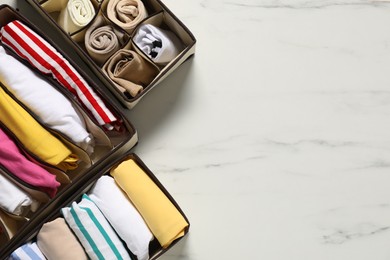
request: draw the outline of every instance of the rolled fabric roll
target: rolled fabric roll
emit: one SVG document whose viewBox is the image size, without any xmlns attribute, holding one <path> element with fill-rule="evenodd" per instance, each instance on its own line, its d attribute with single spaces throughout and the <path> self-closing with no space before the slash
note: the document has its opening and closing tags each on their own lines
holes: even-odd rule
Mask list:
<svg viewBox="0 0 390 260">
<path fill-rule="evenodd" d="M 104 64 L 103 69 L 104 73 L 113 81 L 120 91 L 124 92 L 128 91 L 133 98 L 138 94 L 143 91 L 143 86 L 148 86 L 153 79 L 158 75 L 159 69 L 141 57 L 140 55 L 133 51 L 129 50 L 122 49 L 117 52 Z"/>
<path fill-rule="evenodd" d="M 75 169 L 77 166 L 78 157 L 72 153 L 64 144 L 45 129 L 26 111 L 0 87 L 0 121 L 10 130 L 29 152 L 35 155 L 43 161 L 51 165 L 56 166 L 64 170 Z"/>
<path fill-rule="evenodd" d="M 83 248 L 80 244 L 75 236 L 69 228 L 65 222 L 64 218 L 58 218 L 50 222 L 45 223 L 40 230 L 37 236 L 37 244 L 42 253 L 46 256 L 47 259 L 64 260 L 74 259 L 77 260 L 87 260 L 88 258 Z"/>
<path fill-rule="evenodd" d="M 176 239 L 184 236 L 184 232 L 188 224 L 182 215 L 162 191 L 150 178 L 136 163 L 134 160 L 130 159 L 122 162 L 111 170 L 110 173 L 118 184 L 128 196 L 142 216 L 152 232 L 159 242 L 162 247 L 166 248 Z"/>
<path fill-rule="evenodd" d="M 96 259 L 131 259 L 129 255 L 121 242 L 115 232 L 97 207 L 85 193 L 79 203 L 73 202 L 71 207 L 66 207 L 61 210 L 66 221 L 81 243 L 89 257 L 93 260 Z"/>
<path fill-rule="evenodd" d="M 153 237 L 151 232 L 142 217 L 129 200 L 128 198 L 117 185 L 114 180 L 114 179 L 108 176 L 102 176 L 96 183 L 89 193 L 90 199 L 95 203 L 111 225 L 122 240 L 124 240 L 127 246 L 134 255 L 136 255 L 138 260 L 145 260 L 149 259 L 149 244 Z"/>
<path fill-rule="evenodd" d="M 97 16 L 97 17 L 91 26 L 87 30 L 85 35 L 85 39 L 84 43 L 87 51 L 91 57 L 99 66 L 103 65 L 106 60 L 113 54 L 118 50 L 119 50 L 124 42 L 124 33 L 123 33 L 116 29 L 111 25 L 105 23 L 103 16 Z"/>
<path fill-rule="evenodd" d="M 153 25 L 149 24 L 143 24 L 138 28 L 133 40 L 138 47 L 150 58 L 156 63 L 160 65 L 165 65 L 175 58 L 184 48 L 184 46 L 180 39 L 171 31 L 164 30 Z"/>
<path fill-rule="evenodd" d="M 14 215 L 18 215 L 19 216 L 24 215 L 30 211 L 35 211 L 40 204 L 32 198 L 32 197 L 9 180 L 0 173 L 0 207 L 5 210 L 5 211 Z"/>
<path fill-rule="evenodd" d="M 36 74 L 26 66 L 10 55 L 7 54 L 4 48 L 0 45 L 0 64 L 7 64 L 7 66 L 0 66 L 0 81 L 4 83 L 12 94 L 27 107 L 45 123 L 51 128 L 65 135 L 76 144 L 91 154 L 93 151 L 93 136 L 87 132 L 84 120 L 79 116 L 69 100 L 51 85 Z"/>
<path fill-rule="evenodd" d="M 21 152 L 12 139 L 0 128 L 0 164 L 4 166 L 10 173 L 17 177 L 21 180 L 35 187 L 49 195 L 52 199 L 56 195 L 58 187 L 60 186 L 60 183 L 56 181 L 56 177 L 43 168 L 27 159 Z"/>
<path fill-rule="evenodd" d="M 96 14 L 94 6 L 90 0 L 69 0 L 65 8 L 62 9 L 59 15 L 58 19 L 58 23 L 66 32 L 73 33 L 82 29 L 88 25 L 92 20 Z"/>
<path fill-rule="evenodd" d="M 14 251 L 11 255 L 8 260 L 44 260 L 46 259 L 42 253 L 37 246 L 37 244 L 35 243 L 30 243 L 32 242 L 25 244 Z"/>
<path fill-rule="evenodd" d="M 0 40 L 22 58 L 30 62 L 30 64 L 36 68 L 44 74 L 49 74 L 63 86 L 79 99 L 82 104 L 89 110 L 92 116 L 96 119 L 98 123 L 105 126 L 111 130 L 115 127 L 112 126 L 113 123 L 119 124 L 118 120 L 106 106 L 103 101 L 69 62 L 52 46 L 35 32 L 18 20 L 14 20 L 1 28 L 0 33 Z"/>
<path fill-rule="evenodd" d="M 131 33 L 134 29 L 141 21 L 147 17 L 147 12 L 143 3 L 141 0 L 109 0 L 106 11 L 109 19 L 120 27 L 124 29 L 126 32 Z"/>
</svg>

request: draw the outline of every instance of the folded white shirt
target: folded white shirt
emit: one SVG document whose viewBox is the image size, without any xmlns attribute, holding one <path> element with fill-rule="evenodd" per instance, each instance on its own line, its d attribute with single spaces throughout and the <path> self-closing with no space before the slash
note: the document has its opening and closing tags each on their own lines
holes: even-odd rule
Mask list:
<svg viewBox="0 0 390 260">
<path fill-rule="evenodd" d="M 7 212 L 16 215 L 23 215 L 29 211 L 35 211 L 39 204 L 38 202 L 34 200 L 31 196 L 21 189 L 16 185 L 1 174 L 0 175 L 0 208 L 4 209 Z"/>
<path fill-rule="evenodd" d="M 149 259 L 149 244 L 153 237 L 153 236 L 147 225 L 140 214 L 132 204 L 128 198 L 117 185 L 112 177 L 106 176 L 102 176 L 96 183 L 90 192 L 89 197 L 98 207 L 122 240 L 124 240 L 131 252 L 136 255 L 138 260 L 145 260 Z"/>
<path fill-rule="evenodd" d="M 84 120 L 78 114 L 70 101 L 61 93 L 46 81 L 41 78 L 29 68 L 12 56 L 6 53 L 4 48 L 0 45 L 0 64 L 6 64 L 6 66 L 0 66 L 0 80 L 17 99 L 30 109 L 33 113 L 37 115 L 41 121 L 45 123 L 51 128 L 58 131 L 66 136 L 76 144 L 89 153 L 93 153 L 93 136 L 87 132 Z"/>
<path fill-rule="evenodd" d="M 184 45 L 180 40 L 173 32 L 161 29 L 157 27 L 150 24 L 142 24 L 138 29 L 134 37 L 134 41 L 137 46 L 150 58 L 157 64 L 164 65 L 168 63 L 172 60 L 184 49 Z"/>
<path fill-rule="evenodd" d="M 71 207 L 62 208 L 62 213 L 67 223 L 79 240 L 88 255 L 92 260 L 97 259 L 119 259 L 130 260 L 130 257 L 124 246 L 110 225 L 95 204 L 90 199 L 88 196 L 84 194 L 80 203 L 73 202 Z"/>
</svg>

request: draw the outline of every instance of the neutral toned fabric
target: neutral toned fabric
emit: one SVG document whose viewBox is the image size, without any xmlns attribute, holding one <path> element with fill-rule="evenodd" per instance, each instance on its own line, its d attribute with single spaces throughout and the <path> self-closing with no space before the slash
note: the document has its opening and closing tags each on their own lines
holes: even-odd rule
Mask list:
<svg viewBox="0 0 390 260">
<path fill-rule="evenodd" d="M 123 189 L 140 213 L 154 235 L 156 237 L 163 248 L 167 248 L 174 240 L 184 235 L 184 231 L 188 224 L 184 218 L 178 210 L 155 183 L 150 178 L 136 163 L 134 160 L 130 159 L 120 163 L 118 166 L 113 168 L 110 172 L 119 186 Z"/>
<path fill-rule="evenodd" d="M 156 77 L 159 72 L 158 68 L 148 62 L 135 52 L 130 50 L 121 49 L 112 56 L 106 63 L 103 67 L 103 70 L 110 79 L 115 83 L 119 90 L 123 92 L 126 91 L 133 97 L 142 92 L 144 87 L 148 86 L 151 81 Z"/>
<path fill-rule="evenodd" d="M 35 211 L 38 205 L 38 203 L 32 197 L 9 180 L 0 173 L 0 208 L 4 209 L 7 212 L 16 215 L 24 215 L 30 211 Z"/>
<path fill-rule="evenodd" d="M 119 50 L 124 43 L 124 33 L 115 28 L 111 25 L 107 24 L 103 16 L 98 15 L 92 24 L 87 30 L 85 36 L 85 46 L 88 53 L 91 57 L 99 66 L 103 65 L 106 60 L 113 54 L 118 50 Z"/>
<path fill-rule="evenodd" d="M 10 260 L 44 260 L 46 259 L 43 255 L 42 253 L 37 246 L 36 243 L 30 243 L 32 242 L 25 244 L 14 251 L 11 255 L 9 259 Z"/>
<path fill-rule="evenodd" d="M 77 163 L 78 159 L 76 155 L 72 154 L 70 150 L 59 140 L 51 134 L 45 129 L 27 112 L 0 87 L 0 122 L 4 124 L 16 137 L 23 145 L 27 150 L 45 162 L 51 165 L 56 166 L 64 170 L 73 169 L 77 168 Z"/>
<path fill-rule="evenodd" d="M 87 195 L 84 194 L 80 203 L 73 202 L 71 207 L 62 208 L 62 213 L 66 221 L 77 237 L 88 255 L 92 260 L 97 259 L 131 259 L 124 246 L 112 228 L 98 208 L 90 199 Z"/>
<path fill-rule="evenodd" d="M 8 64 L 5 66 L 0 66 L 0 81 L 4 83 L 9 89 L 8 90 L 20 101 L 31 110 L 34 114 L 38 116 L 41 121 L 45 123 L 51 128 L 58 131 L 66 136 L 76 144 L 91 154 L 93 150 L 93 137 L 86 130 L 85 122 L 78 114 L 68 99 L 51 85 L 36 74 L 29 68 L 10 55 L 7 54 L 4 48 L 0 45 L 0 64 Z"/>
<path fill-rule="evenodd" d="M 49 259 L 62 260 L 67 260 L 71 259 L 78 260 L 87 260 L 88 258 L 83 248 L 65 222 L 64 218 L 58 218 L 50 222 L 45 223 L 40 230 L 37 236 L 37 244 L 42 253 Z"/>
<path fill-rule="evenodd" d="M 56 195 L 58 187 L 60 186 L 60 183 L 56 181 L 56 177 L 41 167 L 27 159 L 21 152 L 12 139 L 0 128 L 0 164 L 8 170 L 10 174 L 15 176 L 24 182 L 33 186 L 46 193 L 52 198 Z"/>
<path fill-rule="evenodd" d="M 69 0 L 66 5 L 66 7 L 62 8 L 58 18 L 58 23 L 66 32 L 73 33 L 78 31 L 82 29 L 90 23 L 96 14 L 95 9 L 93 5 L 90 0 Z"/>
<path fill-rule="evenodd" d="M 143 3 L 141 0 L 109 0 L 106 11 L 109 19 L 123 29 L 129 33 L 131 33 L 134 29 L 141 21 L 147 17 L 147 12 Z"/>
<path fill-rule="evenodd" d="M 1 34 L 0 37 L 1 41 L 21 57 L 27 60 L 40 71 L 45 74 L 50 74 L 63 86 L 68 89 L 71 93 L 75 95 L 97 121 L 100 125 L 106 125 L 108 129 L 113 129 L 111 124 L 118 120 L 106 106 L 103 101 L 88 84 L 68 61 L 52 46 L 40 36 L 18 20 L 14 20 L 0 29 Z"/>
<path fill-rule="evenodd" d="M 184 48 L 184 46 L 180 39 L 172 32 L 167 30 L 162 29 L 150 24 L 143 24 L 138 28 L 136 33 L 134 37 L 134 41 L 137 46 L 150 58 L 157 64 L 161 65 L 165 65 L 175 58 Z"/>
<path fill-rule="evenodd" d="M 136 255 L 138 260 L 145 260 L 149 259 L 149 244 L 153 237 L 151 232 L 142 217 L 129 200 L 128 198 L 117 185 L 114 180 L 114 179 L 108 176 L 102 176 L 94 185 L 89 194 L 90 199 L 95 203 L 119 236 L 125 242 L 127 246 L 134 255 Z"/>
</svg>

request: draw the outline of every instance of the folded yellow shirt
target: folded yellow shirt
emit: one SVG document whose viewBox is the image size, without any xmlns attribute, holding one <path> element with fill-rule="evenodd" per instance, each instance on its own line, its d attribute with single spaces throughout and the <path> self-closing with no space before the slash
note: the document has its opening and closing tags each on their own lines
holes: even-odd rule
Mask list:
<svg viewBox="0 0 390 260">
<path fill-rule="evenodd" d="M 134 161 L 130 159 L 121 163 L 110 171 L 111 176 L 113 176 L 118 185 L 123 189 L 146 222 L 148 226 L 163 248 L 167 248 L 174 240 L 183 236 L 184 235 L 184 231 L 188 224 L 182 215 L 156 184 L 148 176 Z"/>
<path fill-rule="evenodd" d="M 44 128 L 26 111 L 0 87 L 0 121 L 11 131 L 27 150 L 45 162 L 51 165 L 56 166 L 64 170 L 73 169 L 77 168 L 77 163 L 78 159 L 76 155 L 72 154 L 70 150 L 59 140 Z"/>
</svg>

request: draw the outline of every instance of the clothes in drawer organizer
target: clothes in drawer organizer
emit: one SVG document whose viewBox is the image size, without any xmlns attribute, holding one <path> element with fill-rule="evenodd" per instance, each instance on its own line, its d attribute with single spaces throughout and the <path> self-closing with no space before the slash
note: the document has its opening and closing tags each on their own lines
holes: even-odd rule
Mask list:
<svg viewBox="0 0 390 260">
<path fill-rule="evenodd" d="M 48 217 L 44 224 L 40 225 L 33 233 L 32 239 L 24 242 L 12 255 L 16 256 L 27 254 L 33 250 L 46 257 L 36 259 L 53 259 L 57 260 L 66 259 L 135 259 L 142 260 L 153 259 L 169 248 L 188 232 L 189 224 L 184 214 L 170 195 L 150 171 L 134 153 L 122 158 L 109 167 L 106 172 L 99 174 L 83 188 L 78 191 L 75 196 L 61 206 L 60 210 Z"/>
<path fill-rule="evenodd" d="M 114 104 L 110 103 L 95 87 L 95 83 L 34 27 L 9 6 L 0 6 L 0 13 L 0 154 L 0 252 L 12 244 L 20 232 L 28 229 L 30 221 L 35 219 L 50 205 L 74 186 L 85 176 L 92 173 L 97 167 L 121 151 L 130 149 L 137 143 L 137 134 L 135 130 Z M 49 54 L 51 59 L 44 56 Z"/>
<path fill-rule="evenodd" d="M 183 62 L 194 53 L 196 40 L 191 33 L 163 3 L 158 0 L 106 0 L 100 1 L 96 0 L 74 1 L 45 0 L 41 1 L 31 0 L 34 6 L 69 39 L 82 58 L 87 62 L 105 84 L 119 99 L 127 108 L 132 108 L 139 100 L 145 94 Z M 76 1 L 79 6 L 75 9 Z"/>
</svg>

